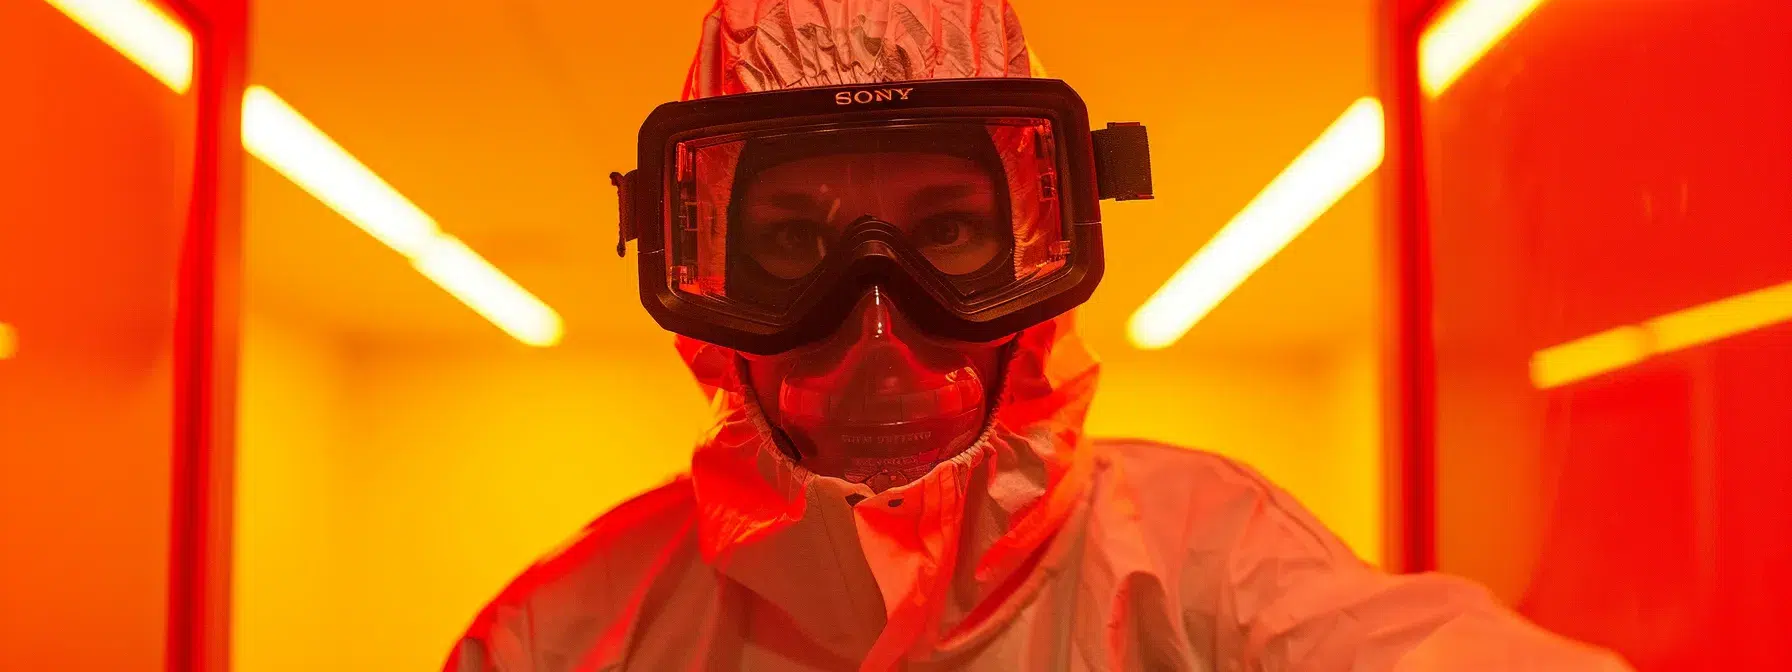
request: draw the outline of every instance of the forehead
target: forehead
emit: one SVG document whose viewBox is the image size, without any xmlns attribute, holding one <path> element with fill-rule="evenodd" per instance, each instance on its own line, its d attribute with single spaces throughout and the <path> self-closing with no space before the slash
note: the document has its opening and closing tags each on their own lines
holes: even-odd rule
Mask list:
<svg viewBox="0 0 1792 672">
<path fill-rule="evenodd" d="M 834 192 L 889 191 L 943 184 L 993 185 L 994 177 L 979 163 L 968 158 L 940 153 L 891 151 L 822 154 L 785 161 L 756 170 L 754 175 L 747 176 L 747 198 L 775 191 Z"/>
</svg>

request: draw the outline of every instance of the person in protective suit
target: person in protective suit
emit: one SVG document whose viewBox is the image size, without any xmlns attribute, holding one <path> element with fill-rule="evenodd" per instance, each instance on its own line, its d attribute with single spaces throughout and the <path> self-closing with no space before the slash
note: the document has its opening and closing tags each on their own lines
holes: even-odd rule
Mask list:
<svg viewBox="0 0 1792 672">
<path fill-rule="evenodd" d="M 621 195 L 623 241 L 637 240 L 643 303 L 661 325 L 678 334 L 678 349 L 713 402 L 714 424 L 695 449 L 689 473 L 611 510 L 518 578 L 478 616 L 445 665 L 448 671 L 556 672 L 578 670 L 1626 670 L 1621 659 L 1535 628 L 1470 582 L 1439 575 L 1389 576 L 1365 564 L 1288 495 L 1245 466 L 1212 454 L 1141 441 L 1103 441 L 1083 435 L 1098 366 L 1076 336 L 1070 309 L 1087 299 L 1102 275 L 1099 202 L 1151 196 L 1145 129 L 1129 123 L 1091 131 L 1082 103 L 1066 83 L 1042 78 L 1007 0 L 721 0 L 709 14 L 682 101 L 662 106 L 643 124 L 638 169 L 614 178 Z"/>
</svg>

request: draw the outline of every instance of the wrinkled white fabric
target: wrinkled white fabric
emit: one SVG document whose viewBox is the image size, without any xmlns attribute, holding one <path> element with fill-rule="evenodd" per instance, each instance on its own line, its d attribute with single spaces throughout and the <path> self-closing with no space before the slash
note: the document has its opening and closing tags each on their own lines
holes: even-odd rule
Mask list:
<svg viewBox="0 0 1792 672">
<path fill-rule="evenodd" d="M 694 451 L 690 473 L 604 514 L 566 545 L 527 570 L 479 615 L 446 664 L 450 672 L 553 672 L 614 670 L 1625 670 L 1617 657 L 1554 636 L 1528 624 L 1469 582 L 1442 576 L 1388 576 L 1362 563 L 1288 495 L 1238 463 L 1205 453 L 1141 441 L 1094 441 L 1081 431 L 1099 369 L 1066 316 L 1023 331 L 1014 342 L 989 431 L 971 447 L 912 483 L 874 493 L 864 486 L 814 474 L 786 457 L 776 444 L 732 351 L 680 338 L 679 349 L 714 405 L 715 425 Z M 724 0 L 711 12 L 687 88 L 688 98 L 812 84 L 962 76 L 1026 76 L 1034 70 L 1013 11 L 1004 0 Z"/>
<path fill-rule="evenodd" d="M 847 505 L 843 481 L 816 478 L 809 489 L 812 526 L 791 539 L 808 552 L 751 564 L 755 588 L 704 562 L 696 530 L 702 513 L 690 480 L 682 478 L 607 513 L 564 549 L 533 568 L 482 615 L 448 671 L 693 670 L 1617 670 L 1628 669 L 1619 659 L 1538 630 L 1493 601 L 1485 591 L 1463 580 L 1437 575 L 1390 577 L 1364 565 L 1293 500 L 1246 468 L 1214 455 L 1149 442 L 1097 442 L 1088 494 L 1067 521 L 983 610 L 987 614 L 886 666 L 861 665 L 859 655 L 878 637 L 884 609 L 878 573 L 907 571 L 916 562 L 864 530 L 862 508 L 882 512 L 897 492 Z M 1009 491 L 998 485 L 976 497 L 989 510 Z"/>
</svg>

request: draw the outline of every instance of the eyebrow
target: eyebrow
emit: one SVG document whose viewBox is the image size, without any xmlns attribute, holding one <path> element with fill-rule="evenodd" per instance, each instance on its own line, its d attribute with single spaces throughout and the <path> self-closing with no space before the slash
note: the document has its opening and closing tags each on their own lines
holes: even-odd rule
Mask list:
<svg viewBox="0 0 1792 672">
<path fill-rule="evenodd" d="M 934 185 L 922 188 L 913 193 L 909 199 L 910 210 L 922 205 L 951 201 L 992 192 L 979 184 L 954 183 L 948 184 Z"/>
<path fill-rule="evenodd" d="M 786 210 L 801 211 L 819 209 L 820 201 L 813 196 L 802 192 L 794 191 L 781 191 L 765 195 L 755 195 L 747 205 L 751 207 L 772 207 Z"/>
</svg>

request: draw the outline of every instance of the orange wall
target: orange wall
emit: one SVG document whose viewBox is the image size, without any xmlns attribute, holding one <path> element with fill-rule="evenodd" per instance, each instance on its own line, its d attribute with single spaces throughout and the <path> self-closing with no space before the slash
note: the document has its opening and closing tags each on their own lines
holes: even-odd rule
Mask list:
<svg viewBox="0 0 1792 672">
<path fill-rule="evenodd" d="M 29 340 L 33 332 L 23 331 L 18 357 L 0 363 L 0 649 L 1 669 L 110 670 L 161 669 L 166 619 L 172 374 L 168 358 L 127 338 L 117 342 L 59 345 Z"/>
<path fill-rule="evenodd" d="M 1494 582 L 1539 626 L 1618 652 L 1644 672 L 1785 668 L 1783 635 L 1791 618 L 1792 510 L 1792 324 L 1773 292 L 1792 280 L 1792 132 L 1792 6 L 1785 3 L 1627 3 L 1620 12 L 1600 3 L 1544 2 L 1444 94 L 1418 104 L 1424 174 L 1428 210 L 1420 221 L 1428 264 L 1436 356 L 1438 562 L 1440 569 Z M 1588 336 L 1640 333 L 1640 352 L 1588 347 Z M 1531 367 L 1577 371 L 1585 378 L 1531 382 Z"/>
<path fill-rule="evenodd" d="M 1449 373 L 1438 381 L 1439 395 L 1452 405 L 1436 417 L 1437 444 L 1449 448 L 1437 456 L 1436 477 L 1439 487 L 1435 502 L 1438 520 L 1448 522 L 1449 527 L 1437 537 L 1436 555 L 1439 568 L 1480 581 L 1507 603 L 1516 603 L 1529 585 L 1547 523 L 1546 511 L 1554 503 L 1546 496 L 1555 486 L 1546 480 L 1542 452 L 1537 449 L 1545 427 L 1543 409 L 1526 402 L 1534 392 L 1528 377 L 1528 353 L 1507 349 L 1453 347 L 1454 343 L 1440 342 L 1436 356 L 1438 369 Z"/>
<path fill-rule="evenodd" d="M 156 670 L 163 664 L 167 615 L 171 450 L 173 433 L 172 316 L 177 252 L 186 221 L 194 115 L 194 101 L 176 95 L 44 2 L 0 2 L 0 216 L 0 321 L 15 328 L 16 352 L 0 362 L 0 670 Z"/>
</svg>

